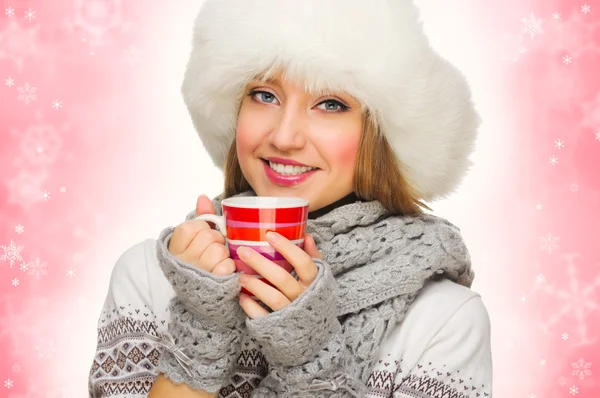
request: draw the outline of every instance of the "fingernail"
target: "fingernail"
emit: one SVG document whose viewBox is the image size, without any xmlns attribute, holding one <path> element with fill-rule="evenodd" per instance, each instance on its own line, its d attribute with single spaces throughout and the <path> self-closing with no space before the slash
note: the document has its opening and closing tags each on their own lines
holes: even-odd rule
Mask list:
<svg viewBox="0 0 600 398">
<path fill-rule="evenodd" d="M 246 260 L 250 257 L 251 253 L 250 249 L 249 249 L 246 247 L 242 246 L 237 249 L 237 253 L 240 257 L 242 260 Z"/>
<path fill-rule="evenodd" d="M 276 243 L 279 239 L 279 234 L 275 232 L 270 231 L 266 233 L 266 238 L 271 242 Z"/>
<path fill-rule="evenodd" d="M 240 282 L 241 284 L 245 284 L 248 280 L 248 275 L 243 274 L 241 275 L 240 276 Z"/>
</svg>

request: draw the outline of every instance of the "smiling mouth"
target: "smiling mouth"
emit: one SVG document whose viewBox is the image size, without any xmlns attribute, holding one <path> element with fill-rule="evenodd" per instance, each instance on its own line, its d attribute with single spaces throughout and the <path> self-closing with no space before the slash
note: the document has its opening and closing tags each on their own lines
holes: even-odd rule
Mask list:
<svg viewBox="0 0 600 398">
<path fill-rule="evenodd" d="M 287 167 L 287 164 L 283 167 L 279 166 L 275 166 L 276 163 L 268 161 L 268 160 L 261 158 L 262 161 L 265 165 L 278 174 L 284 176 L 291 176 L 304 174 L 310 172 L 320 170 L 316 167 L 304 166 L 297 166 Z"/>
</svg>

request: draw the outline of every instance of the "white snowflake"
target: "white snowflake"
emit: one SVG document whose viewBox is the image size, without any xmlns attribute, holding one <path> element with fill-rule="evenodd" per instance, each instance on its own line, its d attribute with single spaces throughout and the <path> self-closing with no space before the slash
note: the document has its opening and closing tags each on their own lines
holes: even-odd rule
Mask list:
<svg viewBox="0 0 600 398">
<path fill-rule="evenodd" d="M 585 4 L 581 6 L 581 12 L 585 14 L 589 13 L 591 10 L 591 6 L 590 6 L 586 4 Z"/>
<path fill-rule="evenodd" d="M 583 358 L 580 358 L 577 362 L 573 362 L 572 365 L 573 370 L 572 373 L 573 376 L 577 376 L 580 380 L 584 380 L 585 377 L 593 375 L 590 369 L 592 365 L 590 362 L 586 362 Z"/>
<path fill-rule="evenodd" d="M 566 379 L 565 377 L 560 377 L 558 380 L 559 385 L 563 386 L 566 385 L 567 380 Z"/>
<path fill-rule="evenodd" d="M 12 280 L 12 284 L 15 288 L 16 287 L 19 285 L 19 279 L 15 278 Z"/>
<path fill-rule="evenodd" d="M 543 20 L 535 16 L 533 12 L 528 16 L 530 17 L 522 18 L 522 22 L 526 25 L 523 29 L 523 33 L 530 35 L 531 39 L 535 36 L 544 32 L 542 26 Z"/>
<path fill-rule="evenodd" d="M 35 277 L 38 281 L 41 277 L 47 275 L 47 262 L 41 261 L 39 257 L 36 257 L 35 261 L 28 263 L 28 274 Z"/>
<path fill-rule="evenodd" d="M 577 395 L 578 393 L 578 388 L 576 386 L 572 386 L 569 390 L 569 393 L 572 395 Z"/>
<path fill-rule="evenodd" d="M 561 20 L 561 14 L 557 12 L 555 12 L 552 14 L 552 18 L 556 21 Z"/>
<path fill-rule="evenodd" d="M 0 257 L 0 261 L 9 261 L 10 267 L 11 269 L 15 262 L 19 261 L 23 261 L 21 254 L 22 249 L 23 250 L 24 246 L 18 246 L 11 238 L 10 244 L 5 246 L 0 246 L 0 248 L 5 251 Z"/>
<path fill-rule="evenodd" d="M 558 157 L 554 156 L 552 156 L 549 161 L 550 164 L 554 166 L 558 164 L 558 159 L 559 161 Z"/>
<path fill-rule="evenodd" d="M 37 87 L 32 87 L 29 83 L 25 83 L 25 85 L 21 87 L 18 87 L 18 93 L 19 91 L 18 99 L 19 101 L 23 101 L 27 105 L 37 99 Z"/>
<path fill-rule="evenodd" d="M 600 132 L 597 132 L 595 136 L 596 140 L 600 141 Z"/>
<path fill-rule="evenodd" d="M 561 338 L 565 341 L 569 339 L 569 334 L 567 333 L 562 333 Z"/>
<path fill-rule="evenodd" d="M 537 395 L 532 393 L 533 394 L 529 394 L 528 397 L 529 398 L 537 398 Z"/>
<path fill-rule="evenodd" d="M 66 277 L 67 275 L 70 279 L 71 278 L 75 275 L 75 271 L 71 268 L 69 268 L 66 272 Z"/>
<path fill-rule="evenodd" d="M 564 147 L 564 141 L 563 141 L 560 139 L 559 139 L 555 141 L 555 147 L 558 149 L 563 149 Z"/>
<path fill-rule="evenodd" d="M 61 186 L 60 188 L 60 192 L 63 193 L 67 192 L 66 191 L 66 187 L 65 186 Z"/>
<path fill-rule="evenodd" d="M 522 295 L 520 299 L 521 302 L 523 303 L 527 302 L 527 297 L 524 295 Z"/>
<path fill-rule="evenodd" d="M 5 79 L 5 85 L 10 88 L 14 86 L 14 79 L 10 77 L 9 77 Z"/>
<path fill-rule="evenodd" d="M 45 191 L 41 194 L 41 196 L 44 201 L 48 201 L 51 197 L 51 194 L 49 192 Z"/>
<path fill-rule="evenodd" d="M 547 235 L 540 238 L 540 246 L 541 250 L 547 251 L 550 256 L 554 252 L 560 249 L 560 244 L 559 246 L 560 238 L 556 237 L 549 233 Z"/>
<path fill-rule="evenodd" d="M 536 278 L 536 283 L 540 285 L 546 282 L 546 279 L 544 275 L 538 275 Z"/>
<path fill-rule="evenodd" d="M 575 266 L 575 259 L 579 257 L 579 253 L 569 253 L 561 256 L 567 263 L 566 269 L 568 274 L 566 278 L 563 278 L 567 284 L 567 288 L 555 287 L 548 283 L 537 287 L 537 289 L 549 296 L 554 297 L 557 301 L 555 307 L 557 308 L 556 312 L 550 315 L 547 321 L 541 323 L 541 328 L 547 333 L 551 333 L 551 328 L 564 319 L 570 317 L 575 321 L 571 327 L 576 328 L 577 346 L 583 346 L 590 345 L 595 343 L 595 339 L 588 337 L 587 319 L 590 314 L 600 308 L 594 297 L 594 293 L 600 286 L 600 274 L 592 278 L 587 279 L 584 284 L 580 282 L 577 276 L 577 270 Z M 560 336 L 565 340 L 571 338 L 570 334 L 565 332 Z"/>
<path fill-rule="evenodd" d="M 14 385 L 13 381 L 11 379 L 7 379 L 4 383 L 4 387 L 8 389 L 12 388 Z"/>
<path fill-rule="evenodd" d="M 29 265 L 25 262 L 20 265 L 20 270 L 24 272 L 27 272 L 29 269 Z"/>
<path fill-rule="evenodd" d="M 53 103 L 52 107 L 57 110 L 62 108 L 63 106 L 62 102 L 58 100 L 54 100 L 56 101 L 53 101 Z"/>
<path fill-rule="evenodd" d="M 15 226 L 15 231 L 17 234 L 21 234 L 24 233 L 24 226 L 23 226 L 19 224 L 20 225 Z"/>
<path fill-rule="evenodd" d="M 544 359 L 542 359 L 541 361 L 540 359 L 540 364 L 541 366 L 545 366 L 547 363 L 548 362 Z"/>
<path fill-rule="evenodd" d="M 53 125 L 38 121 L 27 127 L 24 133 L 19 133 L 20 138 L 19 147 L 22 155 L 31 163 L 37 166 L 45 166 L 54 163 L 59 157 L 63 144 L 63 139 L 59 131 Z M 65 131 L 68 128 L 64 127 L 59 130 Z"/>
<path fill-rule="evenodd" d="M 572 57 L 568 55 L 564 55 L 562 59 L 564 64 L 568 65 L 572 63 Z"/>
<path fill-rule="evenodd" d="M 30 9 L 25 13 L 25 19 L 26 19 L 30 22 L 34 19 L 36 18 L 35 13 L 36 12 Z"/>
<path fill-rule="evenodd" d="M 9 7 L 5 9 L 5 14 L 9 17 L 10 17 L 14 16 L 15 12 L 14 12 L 15 10 L 11 7 Z"/>
<path fill-rule="evenodd" d="M 543 209 L 543 205 L 541 204 L 536 204 L 535 208 L 537 209 L 535 210 L 541 211 Z"/>
</svg>

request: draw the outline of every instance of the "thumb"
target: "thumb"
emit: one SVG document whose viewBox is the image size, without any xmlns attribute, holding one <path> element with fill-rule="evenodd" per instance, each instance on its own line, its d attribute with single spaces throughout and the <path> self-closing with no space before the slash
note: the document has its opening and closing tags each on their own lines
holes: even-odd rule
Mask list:
<svg viewBox="0 0 600 398">
<path fill-rule="evenodd" d="M 323 259 L 323 255 L 322 254 L 318 249 L 315 242 L 310 234 L 306 234 L 305 237 L 304 248 L 305 252 L 311 256 L 311 258 L 314 258 Z"/>
<path fill-rule="evenodd" d="M 216 214 L 216 212 L 213 205 L 211 200 L 205 195 L 200 195 L 197 200 L 196 209 L 196 216 L 203 214 Z"/>
</svg>

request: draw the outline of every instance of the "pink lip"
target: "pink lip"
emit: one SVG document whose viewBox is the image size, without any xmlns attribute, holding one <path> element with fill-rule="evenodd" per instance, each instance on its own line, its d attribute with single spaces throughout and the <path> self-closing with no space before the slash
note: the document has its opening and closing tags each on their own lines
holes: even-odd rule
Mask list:
<svg viewBox="0 0 600 398">
<path fill-rule="evenodd" d="M 281 158 L 273 157 L 269 157 L 271 158 L 264 158 L 267 160 L 276 163 L 287 165 L 293 165 L 310 167 L 312 167 L 298 162 L 297 162 L 293 160 Z"/>
<path fill-rule="evenodd" d="M 271 182 L 277 185 L 286 186 L 292 186 L 297 185 L 303 182 L 315 173 L 318 169 L 308 171 L 304 173 L 296 175 L 284 176 L 277 173 L 269 166 L 268 162 L 263 161 L 265 172 L 267 176 Z"/>
</svg>

